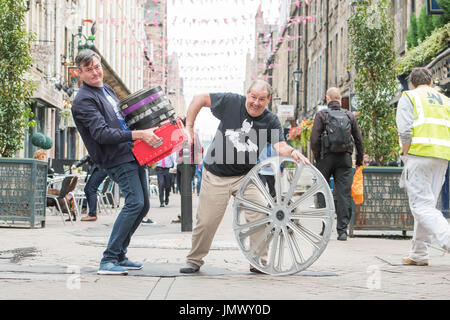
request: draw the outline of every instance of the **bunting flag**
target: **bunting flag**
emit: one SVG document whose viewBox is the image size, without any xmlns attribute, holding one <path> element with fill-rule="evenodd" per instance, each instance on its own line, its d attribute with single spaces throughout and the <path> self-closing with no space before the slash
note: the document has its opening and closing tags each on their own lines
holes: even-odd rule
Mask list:
<svg viewBox="0 0 450 320">
<path fill-rule="evenodd" d="M 128 19 L 107 15 L 108 10 L 97 10 L 97 12 L 105 12 L 105 16 L 97 18 L 97 24 L 106 32 L 111 29 L 110 41 L 120 48 L 118 55 L 129 61 L 129 66 L 143 75 L 137 78 L 145 84 L 162 84 L 166 82 L 171 87 L 177 79 L 175 73 L 182 77 L 185 88 L 199 89 L 208 87 L 210 83 L 220 83 L 216 87 L 238 83 L 241 88 L 245 78 L 246 64 L 247 58 L 254 58 L 256 54 L 266 60 L 276 51 L 280 53 L 293 51 L 300 36 L 296 35 L 275 36 L 283 33 L 284 29 L 293 24 L 307 23 L 316 21 L 316 16 L 299 16 L 292 17 L 288 14 L 284 22 L 279 20 L 281 7 L 279 0 L 153 0 L 153 5 L 150 9 L 146 5 L 143 16 L 147 19 Z M 119 0 L 100 0 L 100 6 L 123 6 Z M 293 0 L 292 4 L 299 8 L 302 2 L 308 5 L 319 0 Z M 267 66 L 264 62 L 258 69 L 273 68 L 278 65 L 273 63 Z M 176 67 L 168 62 L 174 54 L 178 60 Z M 262 30 L 263 38 L 261 39 L 255 30 L 256 26 Z M 146 1 L 136 1 L 144 8 Z M 233 9 L 228 15 L 230 4 Z M 263 9 L 257 10 L 261 4 Z M 121 36 L 128 33 L 128 37 Z"/>
</svg>

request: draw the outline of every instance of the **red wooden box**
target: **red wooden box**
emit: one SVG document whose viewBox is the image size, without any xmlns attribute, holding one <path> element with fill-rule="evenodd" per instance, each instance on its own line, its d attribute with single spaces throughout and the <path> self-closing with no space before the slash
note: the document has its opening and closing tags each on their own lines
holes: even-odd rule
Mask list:
<svg viewBox="0 0 450 320">
<path fill-rule="evenodd" d="M 164 158 L 174 152 L 179 151 L 182 147 L 182 143 L 188 139 L 184 131 L 184 127 L 181 119 L 177 119 L 155 129 L 154 133 L 158 136 L 162 138 L 162 142 L 156 146 L 151 146 L 140 140 L 135 141 L 134 146 L 132 150 L 140 165 L 150 165 Z"/>
</svg>

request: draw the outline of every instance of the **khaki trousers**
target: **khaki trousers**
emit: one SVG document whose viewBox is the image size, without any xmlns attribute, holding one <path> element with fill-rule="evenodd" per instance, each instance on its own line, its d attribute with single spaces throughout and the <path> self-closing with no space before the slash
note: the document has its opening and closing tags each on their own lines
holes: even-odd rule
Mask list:
<svg viewBox="0 0 450 320">
<path fill-rule="evenodd" d="M 230 197 L 235 196 L 245 176 L 223 177 L 216 176 L 204 168 L 202 175 L 202 180 L 197 211 L 196 224 L 193 230 L 192 239 L 192 247 L 187 257 L 187 261 L 200 266 L 204 264 L 203 258 L 207 255 L 210 249 L 214 236 L 227 208 Z M 249 185 L 245 193 L 245 198 L 256 203 L 263 205 L 267 205 L 267 201 L 258 189 L 253 185 Z M 266 217 L 261 213 L 246 211 L 246 220 L 250 222 Z M 252 235 L 250 239 L 251 243 L 255 242 L 263 231 L 259 231 Z M 262 255 L 264 258 L 267 253 Z"/>
</svg>

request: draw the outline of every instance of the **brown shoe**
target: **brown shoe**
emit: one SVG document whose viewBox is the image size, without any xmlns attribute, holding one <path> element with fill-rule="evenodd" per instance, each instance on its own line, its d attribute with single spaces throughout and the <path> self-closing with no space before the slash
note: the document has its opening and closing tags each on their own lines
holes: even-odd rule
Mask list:
<svg viewBox="0 0 450 320">
<path fill-rule="evenodd" d="M 419 261 L 415 261 L 409 258 L 403 258 L 402 261 L 403 264 L 406 265 L 423 266 L 427 266 L 429 265 L 428 260 Z"/>
<path fill-rule="evenodd" d="M 88 216 L 90 215 L 86 216 L 82 218 L 81 217 L 81 221 L 95 221 L 97 220 L 97 216 Z"/>
</svg>

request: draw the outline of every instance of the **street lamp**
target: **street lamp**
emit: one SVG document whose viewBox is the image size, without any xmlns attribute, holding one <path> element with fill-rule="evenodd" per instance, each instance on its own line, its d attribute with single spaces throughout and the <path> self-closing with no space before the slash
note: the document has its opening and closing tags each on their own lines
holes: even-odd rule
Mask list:
<svg viewBox="0 0 450 320">
<path fill-rule="evenodd" d="M 78 33 L 76 34 L 72 34 L 72 40 L 69 44 L 69 51 L 70 57 L 73 61 L 74 59 L 75 41 L 78 37 L 77 49 L 79 50 L 88 49 L 92 49 L 94 46 L 95 37 L 96 36 L 92 35 L 88 37 L 82 33 L 82 26 L 78 26 Z"/>
<path fill-rule="evenodd" d="M 293 71 L 293 75 L 294 81 L 298 84 L 300 82 L 302 75 L 302 71 L 301 69 L 299 70 L 295 70 Z"/>
</svg>

